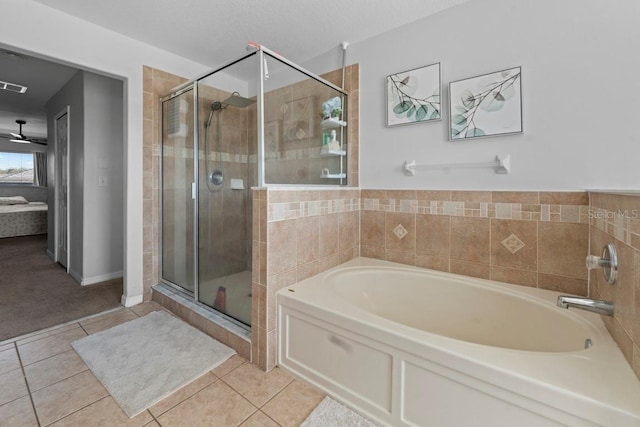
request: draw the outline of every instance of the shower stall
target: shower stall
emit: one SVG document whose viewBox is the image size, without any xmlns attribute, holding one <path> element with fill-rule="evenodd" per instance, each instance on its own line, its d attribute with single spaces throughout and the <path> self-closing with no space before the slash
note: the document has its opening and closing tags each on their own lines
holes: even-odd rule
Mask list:
<svg viewBox="0 0 640 427">
<path fill-rule="evenodd" d="M 298 66 L 262 46 L 250 44 L 245 55 L 175 89 L 161 100 L 162 127 L 161 204 L 161 282 L 176 288 L 198 302 L 214 309 L 224 318 L 246 328 L 250 327 L 252 308 L 252 188 L 272 186 L 347 186 L 347 95 L 341 88 Z"/>
</svg>

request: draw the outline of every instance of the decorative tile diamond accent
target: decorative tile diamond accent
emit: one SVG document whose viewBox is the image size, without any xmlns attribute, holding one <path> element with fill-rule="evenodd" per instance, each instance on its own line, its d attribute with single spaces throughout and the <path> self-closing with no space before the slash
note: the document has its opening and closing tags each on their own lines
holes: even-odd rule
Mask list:
<svg viewBox="0 0 640 427">
<path fill-rule="evenodd" d="M 393 233 L 397 236 L 397 238 L 401 240 L 402 239 L 408 234 L 408 231 L 401 225 L 403 224 L 399 224 L 393 229 Z"/>
<path fill-rule="evenodd" d="M 510 236 L 505 239 L 501 242 L 504 247 L 510 252 L 514 254 L 524 247 L 525 245 L 516 235 L 512 234 Z"/>
</svg>

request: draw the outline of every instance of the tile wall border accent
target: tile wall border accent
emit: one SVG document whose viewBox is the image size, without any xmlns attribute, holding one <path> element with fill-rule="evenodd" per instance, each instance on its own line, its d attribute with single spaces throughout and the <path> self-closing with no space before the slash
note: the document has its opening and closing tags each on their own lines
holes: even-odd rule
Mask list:
<svg viewBox="0 0 640 427">
<path fill-rule="evenodd" d="M 491 201 L 496 195 L 505 194 L 501 192 L 454 192 L 443 191 L 439 192 L 418 190 L 414 191 L 400 190 L 362 190 L 361 199 L 361 210 L 366 211 L 392 212 L 467 217 L 510 219 L 530 221 L 577 223 L 589 224 L 589 212 L 588 199 L 581 200 L 583 204 L 567 203 L 550 203 L 530 202 L 526 203 L 503 201 Z M 510 194 L 529 194 L 539 200 L 560 201 L 563 193 L 513 192 Z M 575 202 L 581 201 L 578 195 L 583 193 L 571 192 L 566 194 Z M 554 195 L 553 199 L 546 195 Z M 472 200 L 463 200 L 468 197 Z"/>
<path fill-rule="evenodd" d="M 589 211 L 590 224 L 599 230 L 624 243 L 632 247 L 637 250 L 640 250 L 640 209 L 625 210 L 627 209 L 610 210 L 605 208 L 592 207 Z"/>
</svg>

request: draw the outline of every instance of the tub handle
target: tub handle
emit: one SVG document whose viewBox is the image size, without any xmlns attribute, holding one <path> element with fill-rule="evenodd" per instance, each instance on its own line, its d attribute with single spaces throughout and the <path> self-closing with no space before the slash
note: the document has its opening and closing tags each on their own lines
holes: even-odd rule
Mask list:
<svg viewBox="0 0 640 427">
<path fill-rule="evenodd" d="M 329 341 L 333 344 L 341 348 L 347 352 L 347 353 L 351 353 L 352 352 L 352 348 L 349 344 L 349 343 L 335 335 L 331 334 L 329 338 Z"/>
</svg>

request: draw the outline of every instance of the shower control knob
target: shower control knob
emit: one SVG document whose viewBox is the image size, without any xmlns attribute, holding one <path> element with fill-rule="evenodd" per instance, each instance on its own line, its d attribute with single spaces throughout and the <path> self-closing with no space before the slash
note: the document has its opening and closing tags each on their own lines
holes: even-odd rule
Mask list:
<svg viewBox="0 0 640 427">
<path fill-rule="evenodd" d="M 216 170 L 212 172 L 211 173 L 208 178 L 211 184 L 216 185 L 222 185 L 224 181 L 224 177 L 222 172 L 220 170 Z"/>
<path fill-rule="evenodd" d="M 586 268 L 589 270 L 601 268 L 601 258 L 595 255 L 588 255 L 586 258 Z"/>
</svg>

